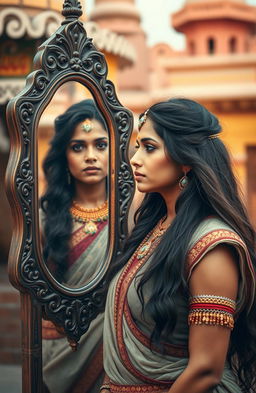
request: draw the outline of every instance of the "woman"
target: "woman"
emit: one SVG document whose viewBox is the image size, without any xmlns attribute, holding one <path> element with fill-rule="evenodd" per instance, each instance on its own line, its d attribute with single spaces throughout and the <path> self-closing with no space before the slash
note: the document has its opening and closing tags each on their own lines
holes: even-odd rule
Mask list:
<svg viewBox="0 0 256 393">
<path fill-rule="evenodd" d="M 121 258 L 113 268 L 109 278 L 114 277 L 110 285 L 105 312 L 104 333 L 104 365 L 106 376 L 101 392 L 118 392 L 223 393 L 255 392 L 256 350 L 255 269 L 255 235 L 239 197 L 227 152 L 219 136 L 221 128 L 217 118 L 201 105 L 188 99 L 172 99 L 152 106 L 141 116 L 135 155 L 131 159 L 138 191 L 146 194 L 136 216 L 136 224 L 128 240 Z"/>
<path fill-rule="evenodd" d="M 73 288 L 81 288 L 93 277 L 98 270 L 105 256 L 108 234 L 107 174 L 108 170 L 108 135 L 104 121 L 92 100 L 85 100 L 72 106 L 55 120 L 55 134 L 43 165 L 47 186 L 45 194 L 41 197 L 44 252 L 44 258 L 55 278 L 64 285 Z M 89 392 L 98 391 L 103 371 L 102 358 L 102 341 L 103 313 L 91 322 L 89 330 L 82 336 L 77 352 L 72 352 L 66 338 L 57 331 L 53 323 L 49 321 L 43 321 L 43 377 L 48 389 L 51 393 L 80 392 Z"/>
</svg>

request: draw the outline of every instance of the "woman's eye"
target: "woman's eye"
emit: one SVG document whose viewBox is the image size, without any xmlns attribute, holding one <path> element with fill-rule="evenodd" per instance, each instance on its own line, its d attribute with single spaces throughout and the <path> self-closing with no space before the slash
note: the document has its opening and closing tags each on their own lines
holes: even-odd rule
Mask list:
<svg viewBox="0 0 256 393">
<path fill-rule="evenodd" d="M 105 150 L 108 146 L 107 142 L 98 142 L 96 145 L 97 149 L 101 150 Z"/>
<path fill-rule="evenodd" d="M 82 151 L 83 147 L 83 145 L 81 144 L 75 144 L 71 146 L 71 148 L 74 152 L 78 152 Z"/>
<path fill-rule="evenodd" d="M 156 148 L 154 146 L 150 145 L 146 144 L 148 145 L 145 145 L 144 147 L 147 152 L 151 152 L 155 150 Z"/>
</svg>

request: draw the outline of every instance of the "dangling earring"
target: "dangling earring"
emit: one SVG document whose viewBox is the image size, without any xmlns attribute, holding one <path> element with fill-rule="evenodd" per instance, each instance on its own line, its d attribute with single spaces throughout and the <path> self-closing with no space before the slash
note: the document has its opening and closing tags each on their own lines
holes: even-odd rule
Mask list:
<svg viewBox="0 0 256 393">
<path fill-rule="evenodd" d="M 188 178 L 186 174 L 186 172 L 183 177 L 179 180 L 179 187 L 182 191 L 188 184 Z"/>
<path fill-rule="evenodd" d="M 71 183 L 71 177 L 70 172 L 68 168 L 66 168 L 67 178 L 67 182 L 69 186 Z"/>
</svg>

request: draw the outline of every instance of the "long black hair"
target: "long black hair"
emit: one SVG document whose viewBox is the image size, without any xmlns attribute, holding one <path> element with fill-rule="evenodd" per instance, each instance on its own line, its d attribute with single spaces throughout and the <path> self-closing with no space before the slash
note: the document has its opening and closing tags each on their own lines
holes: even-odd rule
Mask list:
<svg viewBox="0 0 256 393">
<path fill-rule="evenodd" d="M 66 112 L 55 119 L 55 133 L 51 142 L 51 146 L 43 163 L 43 169 L 47 186 L 45 193 L 41 198 L 41 207 L 44 214 L 44 225 L 43 229 L 44 247 L 43 253 L 44 258 L 54 271 L 54 276 L 60 283 L 63 279 L 63 275 L 67 269 L 69 246 L 69 242 L 72 230 L 72 219 L 69 210 L 73 200 L 75 191 L 73 181 L 69 181 L 66 153 L 67 147 L 77 125 L 86 119 L 95 119 L 99 121 L 106 130 L 106 125 L 93 100 L 87 99 L 71 106 Z"/>
<path fill-rule="evenodd" d="M 231 168 L 230 156 L 220 138 L 209 138 L 210 135 L 218 135 L 221 131 L 221 127 L 217 118 L 204 107 L 195 101 L 181 98 L 176 98 L 150 106 L 147 116 L 152 122 L 155 131 L 164 141 L 167 153 L 179 164 L 190 166 L 191 170 L 188 174 L 189 182 L 178 198 L 175 207 L 176 215 L 171 225 L 165 234 L 149 267 L 141 279 L 138 289 L 138 293 L 143 305 L 143 310 L 148 312 L 155 324 L 151 337 L 151 341 L 160 342 L 162 332 L 173 332 L 177 319 L 177 308 L 175 302 L 175 294 L 180 291 L 186 296 L 190 296 L 184 275 L 186 256 L 190 239 L 201 221 L 210 215 L 218 216 L 238 233 L 244 241 L 248 249 L 255 270 L 256 270 L 255 251 L 255 233 L 249 222 L 246 211 L 240 199 L 237 184 Z M 255 382 L 256 360 L 256 311 L 255 304 L 250 310 L 246 310 L 241 313 L 231 336 L 231 344 L 229 354 L 230 363 L 235 370 L 241 385 L 245 392 L 249 392 Z M 161 195 L 157 193 L 147 193 L 135 217 L 136 224 L 126 244 L 121 258 L 114 264 L 109 276 L 110 279 L 125 264 L 148 233 L 166 213 L 166 205 Z M 149 279 L 153 280 L 153 293 L 145 305 L 142 289 L 144 285 Z"/>
</svg>

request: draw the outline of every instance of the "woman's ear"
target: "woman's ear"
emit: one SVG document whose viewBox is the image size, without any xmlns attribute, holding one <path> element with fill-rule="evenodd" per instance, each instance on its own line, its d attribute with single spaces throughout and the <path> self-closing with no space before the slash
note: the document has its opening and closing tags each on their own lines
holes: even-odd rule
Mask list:
<svg viewBox="0 0 256 393">
<path fill-rule="evenodd" d="M 192 166 L 182 165 L 182 169 L 183 173 L 187 174 L 192 168 L 190 167 Z"/>
</svg>

